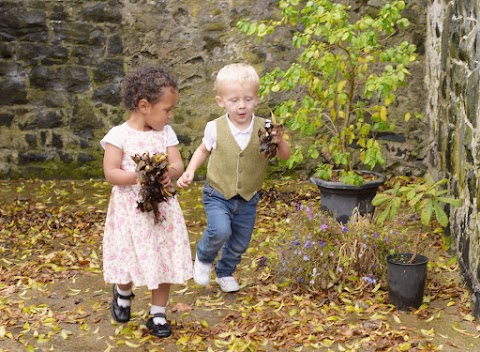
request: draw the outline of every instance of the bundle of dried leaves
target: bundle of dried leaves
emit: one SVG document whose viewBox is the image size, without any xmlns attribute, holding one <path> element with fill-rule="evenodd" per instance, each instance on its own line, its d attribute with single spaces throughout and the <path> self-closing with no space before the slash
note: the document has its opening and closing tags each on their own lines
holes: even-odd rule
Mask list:
<svg viewBox="0 0 480 352">
<path fill-rule="evenodd" d="M 138 175 L 138 182 L 140 186 L 139 199 L 137 203 L 138 208 L 143 212 L 154 211 L 155 224 L 163 220 L 163 216 L 159 213 L 159 203 L 166 201 L 170 197 L 175 196 L 175 190 L 172 186 L 167 188 L 162 183 L 163 176 L 168 170 L 170 166 L 167 159 L 167 154 L 163 153 L 154 154 L 151 157 L 149 153 L 141 155 L 136 154 L 132 157 L 136 164 L 137 164 L 136 171 Z"/>
<path fill-rule="evenodd" d="M 281 141 L 283 133 L 283 125 L 276 123 L 275 117 L 272 111 L 271 116 L 271 120 L 266 119 L 264 127 L 260 128 L 258 132 L 258 135 L 260 139 L 260 151 L 266 155 L 270 159 L 276 156 L 278 147 L 278 143 Z"/>
</svg>

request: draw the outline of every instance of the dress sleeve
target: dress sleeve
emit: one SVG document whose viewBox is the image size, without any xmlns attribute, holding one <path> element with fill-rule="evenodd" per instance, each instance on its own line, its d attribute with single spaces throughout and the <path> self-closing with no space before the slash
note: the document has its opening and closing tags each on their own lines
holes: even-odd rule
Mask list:
<svg viewBox="0 0 480 352">
<path fill-rule="evenodd" d="M 165 128 L 167 139 L 166 147 L 169 147 L 174 146 L 179 144 L 179 141 L 176 134 L 171 126 L 167 125 L 163 128 Z"/>
<path fill-rule="evenodd" d="M 116 126 L 111 129 L 110 130 L 103 138 L 100 142 L 101 146 L 105 149 L 107 143 L 115 146 L 121 149 L 123 149 L 123 143 L 124 143 L 122 135 L 120 126 Z"/>
</svg>

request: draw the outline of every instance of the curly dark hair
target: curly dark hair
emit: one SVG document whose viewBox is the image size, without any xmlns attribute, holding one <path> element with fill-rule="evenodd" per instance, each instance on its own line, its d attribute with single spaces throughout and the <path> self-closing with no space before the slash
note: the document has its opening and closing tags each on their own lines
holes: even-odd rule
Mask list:
<svg viewBox="0 0 480 352">
<path fill-rule="evenodd" d="M 169 74 L 166 70 L 161 67 L 146 65 L 148 66 L 142 66 L 132 71 L 126 76 L 122 82 L 121 96 L 125 108 L 131 111 L 136 110 L 141 99 L 146 99 L 149 103 L 153 104 L 159 101 L 166 88 L 172 88 L 178 91 L 177 83 L 174 77 Z"/>
</svg>

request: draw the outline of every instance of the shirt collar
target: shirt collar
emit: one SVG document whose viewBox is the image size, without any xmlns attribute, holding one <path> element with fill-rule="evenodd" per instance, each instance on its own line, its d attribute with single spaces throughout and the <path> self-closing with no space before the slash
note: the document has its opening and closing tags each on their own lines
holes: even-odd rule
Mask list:
<svg viewBox="0 0 480 352">
<path fill-rule="evenodd" d="M 252 114 L 252 118 L 249 127 L 244 131 L 242 131 L 235 126 L 230 120 L 228 117 L 228 113 L 226 113 L 225 116 L 230 129 L 231 129 L 233 136 L 235 136 L 241 134 L 251 134 L 253 130 L 254 119 L 255 117 L 253 113 Z"/>
</svg>

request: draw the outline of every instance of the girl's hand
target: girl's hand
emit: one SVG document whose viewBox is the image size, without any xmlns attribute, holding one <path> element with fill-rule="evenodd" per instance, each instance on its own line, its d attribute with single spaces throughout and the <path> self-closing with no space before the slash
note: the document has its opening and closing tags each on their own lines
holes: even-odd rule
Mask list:
<svg viewBox="0 0 480 352">
<path fill-rule="evenodd" d="M 283 125 L 276 123 L 278 124 L 273 124 L 273 129 L 271 135 L 272 135 L 272 139 L 271 142 L 278 145 L 283 139 L 284 131 Z"/>
<path fill-rule="evenodd" d="M 189 186 L 193 180 L 194 176 L 194 173 L 188 170 L 187 169 L 177 181 L 177 183 L 178 187 L 183 188 L 185 188 Z"/>
<path fill-rule="evenodd" d="M 166 172 L 163 176 L 161 182 L 164 187 L 165 188 L 170 187 L 172 185 L 172 181 L 170 176 L 168 172 Z"/>
</svg>

